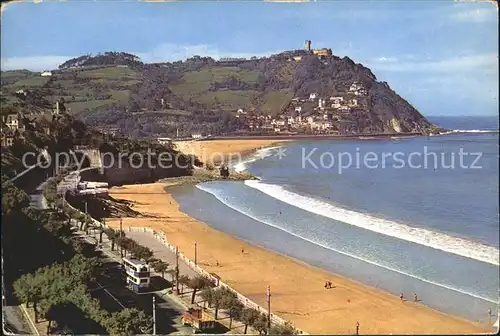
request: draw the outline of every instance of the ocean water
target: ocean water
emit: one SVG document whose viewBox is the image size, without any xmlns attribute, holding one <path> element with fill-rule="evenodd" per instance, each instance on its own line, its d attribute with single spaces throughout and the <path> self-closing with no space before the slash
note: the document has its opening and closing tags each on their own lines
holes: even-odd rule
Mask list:
<svg viewBox="0 0 500 336">
<path fill-rule="evenodd" d="M 385 290 L 396 295 L 403 292 L 410 296 L 414 291 L 424 303 L 435 309 L 483 322 L 488 321 L 487 310 L 498 312 L 499 292 L 498 122 L 496 118 L 437 118 L 431 121 L 458 132 L 439 136 L 383 139 L 330 140 L 293 142 L 261 151 L 233 167 L 238 170 L 247 170 L 259 177 L 260 181 L 230 182 L 219 181 L 204 183 L 195 187 L 183 186 L 174 190 L 174 195 L 179 202 L 182 210 L 220 230 L 261 246 Z"/>
</svg>

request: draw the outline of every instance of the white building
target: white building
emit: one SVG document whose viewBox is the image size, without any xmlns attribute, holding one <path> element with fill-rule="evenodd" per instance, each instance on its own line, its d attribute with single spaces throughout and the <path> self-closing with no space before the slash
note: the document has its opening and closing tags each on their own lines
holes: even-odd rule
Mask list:
<svg viewBox="0 0 500 336">
<path fill-rule="evenodd" d="M 358 102 L 357 99 L 352 99 L 350 100 L 348 105 L 351 107 L 355 107 L 358 106 Z"/>
<path fill-rule="evenodd" d="M 41 73 L 41 76 L 44 77 L 48 76 L 52 76 L 52 73 L 49 71 L 45 71 Z"/>
<path fill-rule="evenodd" d="M 323 99 L 319 99 L 318 102 L 318 107 L 320 108 L 324 108 L 325 106 L 325 100 Z"/>
<path fill-rule="evenodd" d="M 296 107 L 295 106 L 295 111 L 299 113 L 302 111 L 302 107 L 300 106 Z"/>
<path fill-rule="evenodd" d="M 126 276 L 126 281 L 127 287 L 131 288 L 134 292 L 143 292 L 148 290 L 150 285 L 150 269 L 148 264 L 139 260 L 133 259 L 123 258 L 123 265 L 125 270 Z"/>
<path fill-rule="evenodd" d="M 8 115 L 4 117 L 4 122 L 7 127 L 11 130 L 14 131 L 18 129 L 19 127 L 19 119 L 17 114 L 8 114 Z"/>
<path fill-rule="evenodd" d="M 366 95 L 366 91 L 362 84 L 357 82 L 355 82 L 350 86 L 349 91 L 349 92 L 353 93 L 358 96 Z"/>
<path fill-rule="evenodd" d="M 167 137 L 162 137 L 164 138 L 157 138 L 157 142 L 162 145 L 170 144 L 172 143 L 172 139 Z"/>
<path fill-rule="evenodd" d="M 196 134 L 191 134 L 191 137 L 194 139 L 198 139 L 202 137 L 201 133 L 194 133 Z"/>
<path fill-rule="evenodd" d="M 317 93 L 311 93 L 309 97 L 310 100 L 313 100 L 317 98 Z"/>
</svg>

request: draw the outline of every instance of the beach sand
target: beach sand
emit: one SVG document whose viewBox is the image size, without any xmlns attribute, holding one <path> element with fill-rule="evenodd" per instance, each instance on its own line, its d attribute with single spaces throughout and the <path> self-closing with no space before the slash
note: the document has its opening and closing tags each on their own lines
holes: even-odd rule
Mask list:
<svg viewBox="0 0 500 336">
<path fill-rule="evenodd" d="M 165 186 L 176 184 L 174 182 L 117 187 L 110 190 L 110 195 L 118 199 L 125 199 L 135 202 L 133 209 L 156 218 L 125 218 L 123 226 L 149 227 L 166 233 L 169 242 L 177 246 L 189 258 L 194 259 L 193 241 L 197 241 L 198 251 L 198 262 L 203 268 L 220 276 L 222 280 L 252 300 L 264 307 L 266 306 L 266 287 L 270 284 L 272 293 L 272 313 L 292 322 L 299 328 L 309 333 L 336 334 L 355 334 L 356 320 L 360 323 L 360 334 L 467 334 L 493 332 L 491 328 L 435 311 L 421 304 L 400 301 L 399 297 L 288 258 L 260 247 L 249 244 L 198 221 L 179 211 L 179 207 L 174 198 L 164 190 Z M 334 288 L 325 290 L 324 285 L 327 280 L 332 281 Z M 108 219 L 107 223 L 113 226 L 119 226 L 117 219 Z"/>
<path fill-rule="evenodd" d="M 287 140 L 280 140 L 280 141 L 269 139 L 237 140 L 232 139 L 228 140 L 218 140 L 196 141 L 188 141 L 174 142 L 178 150 L 187 154 L 195 154 L 202 162 L 206 163 L 219 164 L 223 158 L 232 160 L 232 162 L 238 162 L 240 157 L 248 154 L 256 150 L 274 145 L 275 144 L 284 142 Z"/>
</svg>

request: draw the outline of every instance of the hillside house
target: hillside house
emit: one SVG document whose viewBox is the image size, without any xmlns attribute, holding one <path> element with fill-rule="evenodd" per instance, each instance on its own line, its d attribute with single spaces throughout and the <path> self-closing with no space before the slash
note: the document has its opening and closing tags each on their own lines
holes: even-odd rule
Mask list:
<svg viewBox="0 0 500 336">
<path fill-rule="evenodd" d="M 356 82 L 355 82 L 350 86 L 349 91 L 349 92 L 354 94 L 358 96 L 366 95 L 366 91 L 362 83 Z"/>
<path fill-rule="evenodd" d="M 358 102 L 357 99 L 351 99 L 348 104 L 349 107 L 354 107 L 358 106 Z"/>
<path fill-rule="evenodd" d="M 195 133 L 191 134 L 191 137 L 194 139 L 198 139 L 202 137 L 202 134 L 200 133 Z"/>
<path fill-rule="evenodd" d="M 318 107 L 320 108 L 324 108 L 325 106 L 325 100 L 323 99 L 319 99 L 318 102 Z"/>
<path fill-rule="evenodd" d="M 48 71 L 43 71 L 45 72 L 41 72 L 41 76 L 43 77 L 47 77 L 52 76 L 52 72 Z"/>
<path fill-rule="evenodd" d="M 172 139 L 170 138 L 164 137 L 160 137 L 162 138 L 157 138 L 157 142 L 162 145 L 168 145 L 172 143 Z"/>
<path fill-rule="evenodd" d="M 11 147 L 13 144 L 14 139 L 14 135 L 13 132 L 2 132 L 1 137 L 1 147 Z"/>
<path fill-rule="evenodd" d="M 14 131 L 18 129 L 19 127 L 19 118 L 17 114 L 8 114 L 8 115 L 4 117 L 4 122 L 7 127 L 11 130 Z"/>
<path fill-rule="evenodd" d="M 295 112 L 301 113 L 302 109 L 302 107 L 300 106 L 296 107 L 295 108 Z"/>
<path fill-rule="evenodd" d="M 311 93 L 309 97 L 310 100 L 315 100 L 317 98 L 318 94 L 316 93 Z"/>
</svg>

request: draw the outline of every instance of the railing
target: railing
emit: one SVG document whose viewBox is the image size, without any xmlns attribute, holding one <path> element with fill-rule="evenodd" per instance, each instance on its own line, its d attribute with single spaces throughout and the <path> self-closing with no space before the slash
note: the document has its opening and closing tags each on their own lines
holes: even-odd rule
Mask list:
<svg viewBox="0 0 500 336">
<path fill-rule="evenodd" d="M 213 281 L 216 285 L 227 289 L 236 294 L 241 303 L 248 308 L 252 308 L 267 315 L 268 311 L 256 303 L 250 300 L 219 279 L 197 265 L 191 260 L 185 256 L 182 252 L 178 252 L 179 258 L 183 261 L 194 271 L 201 275 L 205 276 Z M 138 231 L 147 232 L 151 234 L 172 252 L 176 254 L 176 247 L 169 243 L 168 243 L 165 232 L 157 232 L 151 228 L 139 227 L 128 227 L 128 231 Z M 287 321 L 271 313 L 271 322 L 284 325 Z M 106 224 L 100 222 L 91 217 L 93 223 L 97 226 L 102 225 L 106 226 Z M 73 207 L 67 202 L 65 202 L 70 208 L 83 214 L 80 210 Z M 309 335 L 302 330 L 295 328 L 301 335 Z"/>
<path fill-rule="evenodd" d="M 185 256 L 182 252 L 178 252 L 179 258 L 183 261 L 194 271 L 212 280 L 216 284 L 221 287 L 225 288 L 231 291 L 236 294 L 241 303 L 246 307 L 255 309 L 258 311 L 267 315 L 268 311 L 256 303 L 250 300 L 241 294 L 219 279 L 203 269 L 197 265 L 191 260 Z M 168 243 L 166 236 L 164 232 L 157 232 L 149 228 L 128 227 L 128 231 L 139 231 L 146 232 L 150 233 L 165 246 L 174 253 L 176 252 L 176 248 L 172 244 Z M 271 313 L 271 321 L 275 323 L 281 324 L 285 324 L 287 321 Z M 301 334 L 307 335 L 307 333 L 301 330 L 296 328 Z"/>
</svg>

